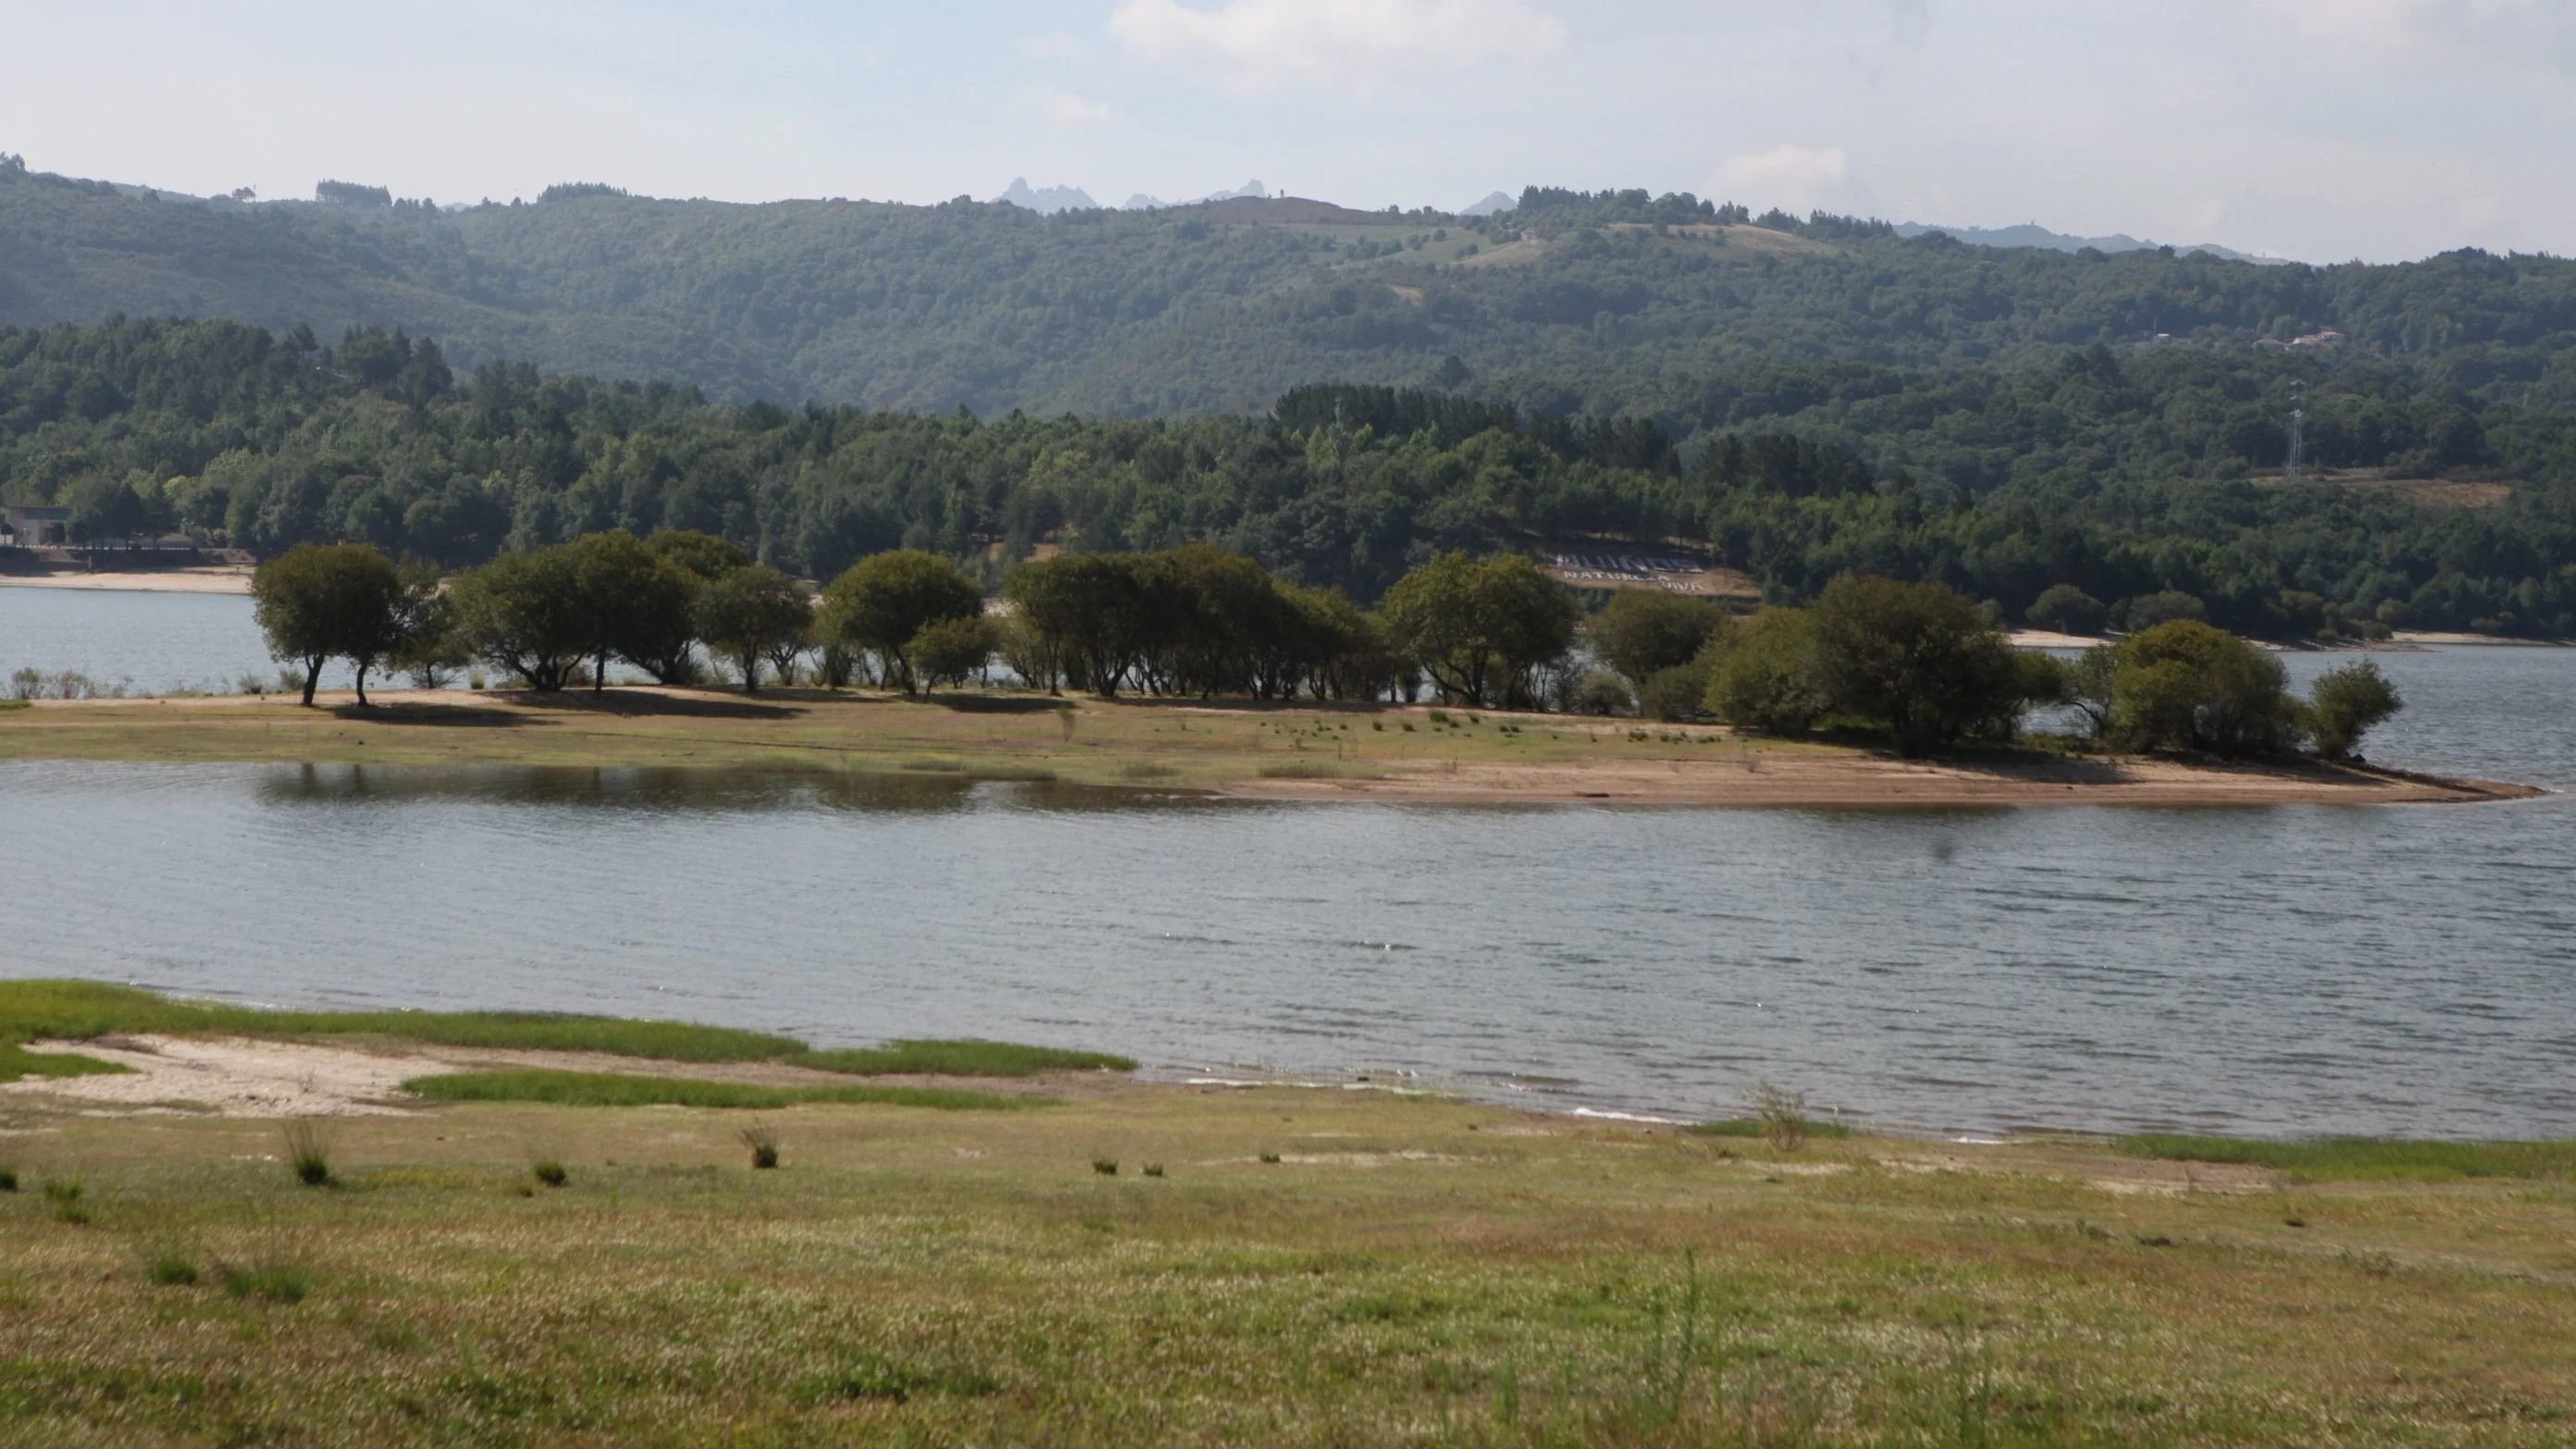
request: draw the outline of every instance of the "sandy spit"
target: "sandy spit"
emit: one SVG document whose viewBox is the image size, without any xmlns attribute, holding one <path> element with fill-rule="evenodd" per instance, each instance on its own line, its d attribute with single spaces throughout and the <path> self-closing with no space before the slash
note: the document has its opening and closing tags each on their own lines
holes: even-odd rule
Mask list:
<svg viewBox="0 0 2576 1449">
<path fill-rule="evenodd" d="M 1229 793 L 1258 798 L 1372 799 L 1465 804 L 1580 803 L 1819 808 L 1960 807 L 2047 804 L 2190 806 L 2461 803 L 2526 798 L 2545 793 L 2520 785 L 2394 777 L 2355 770 L 2207 765 L 2155 759 L 2074 760 L 1965 765 L 1860 755 L 1732 754 L 1719 749 L 1694 757 L 1586 762 L 1575 765 L 1459 764 L 1454 768 L 1402 766 L 1365 778 L 1255 780 L 1233 786 Z"/>
<path fill-rule="evenodd" d="M 0 587 L 44 588 L 78 590 L 246 595 L 250 592 L 251 569 L 241 566 L 207 566 L 154 571 L 111 571 L 92 573 L 59 572 L 35 574 L 0 573 Z"/>
</svg>

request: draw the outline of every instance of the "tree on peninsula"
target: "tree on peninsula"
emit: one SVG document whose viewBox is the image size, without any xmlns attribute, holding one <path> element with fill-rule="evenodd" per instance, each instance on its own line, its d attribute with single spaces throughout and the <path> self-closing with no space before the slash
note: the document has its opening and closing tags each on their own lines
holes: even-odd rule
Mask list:
<svg viewBox="0 0 2576 1449">
<path fill-rule="evenodd" d="M 303 668 L 302 705 L 312 706 L 320 672 L 332 657 L 348 658 L 355 672 L 358 703 L 364 707 L 366 674 L 402 647 L 406 592 L 396 566 L 373 546 L 361 544 L 301 544 L 259 566 L 251 582 L 256 616 L 274 657 Z"/>
</svg>

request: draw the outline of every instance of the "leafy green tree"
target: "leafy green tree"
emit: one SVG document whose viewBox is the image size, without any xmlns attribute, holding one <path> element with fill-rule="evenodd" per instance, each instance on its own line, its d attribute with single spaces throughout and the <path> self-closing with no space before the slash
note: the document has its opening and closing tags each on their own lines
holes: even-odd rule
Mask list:
<svg viewBox="0 0 2576 1449">
<path fill-rule="evenodd" d="M 1886 722 L 1901 753 L 1926 755 L 1969 738 L 2009 738 L 2024 704 L 2024 678 L 2000 629 L 1973 600 L 1941 584 L 1903 582 L 1866 575 L 1845 575 L 1832 581 L 1808 612 L 1814 641 L 1816 682 L 1828 710 Z"/>
<path fill-rule="evenodd" d="M 2136 633 L 2118 645 L 2109 714 L 2114 736 L 2130 748 L 2195 750 L 2224 755 L 2271 754 L 2291 747 L 2297 736 L 2297 708 L 2284 691 L 2285 670 L 2273 655 L 2222 630 L 2194 620 L 2173 620 Z"/>
<path fill-rule="evenodd" d="M 581 579 L 577 556 L 561 548 L 503 555 L 457 579 L 453 586 L 458 635 L 475 655 L 518 677 L 528 688 L 549 693 L 565 689 L 583 660 L 591 655 L 598 638 L 596 620 Z"/>
<path fill-rule="evenodd" d="M 666 684 L 686 683 L 694 666 L 692 612 L 702 582 L 671 553 L 654 549 L 624 529 L 589 534 L 561 547 L 570 561 L 594 691 L 604 689 L 610 658 L 623 658 Z"/>
<path fill-rule="evenodd" d="M 944 618 L 925 624 L 905 649 L 926 690 L 947 684 L 958 684 L 987 667 L 997 648 L 996 632 L 990 621 L 980 615 Z"/>
<path fill-rule="evenodd" d="M 920 550 L 893 550 L 861 559 L 823 590 L 823 627 L 832 638 L 877 656 L 886 675 L 908 695 L 914 693 L 918 663 L 911 648 L 927 627 L 943 621 L 978 617 L 984 604 L 980 588 L 951 561 Z"/>
<path fill-rule="evenodd" d="M 682 568 L 703 582 L 712 582 L 749 565 L 753 560 L 743 548 L 727 539 L 699 531 L 684 529 L 665 529 L 655 532 L 647 541 L 648 547 L 657 555 Z"/>
<path fill-rule="evenodd" d="M 2061 583 L 2044 590 L 2026 612 L 2027 620 L 2036 628 L 2072 635 L 2090 636 L 2099 634 L 2107 623 L 2108 611 L 2100 602 L 2074 585 Z"/>
<path fill-rule="evenodd" d="M 2123 624 L 2132 633 L 2141 632 L 2173 620 L 2207 621 L 2209 614 L 2206 604 L 2194 595 L 2176 590 L 2167 590 L 2126 600 L 2118 611 Z"/>
<path fill-rule="evenodd" d="M 448 590 L 435 564 L 415 560 L 401 566 L 396 647 L 386 661 L 388 668 L 404 669 L 414 687 L 432 690 L 445 688 L 456 672 L 470 662 L 472 655 L 461 636 L 455 598 Z"/>
<path fill-rule="evenodd" d="M 251 580 L 256 616 L 274 657 L 303 667 L 302 704 L 311 707 L 321 670 L 332 657 L 348 658 L 355 670 L 358 703 L 365 706 L 365 675 L 398 647 L 402 636 L 403 587 L 395 565 L 373 546 L 359 544 L 325 545 L 298 545 L 259 566 Z"/>
<path fill-rule="evenodd" d="M 1728 621 L 1724 609 L 1713 602 L 1656 589 L 1621 589 L 1589 621 L 1586 628 L 1601 659 L 1637 687 L 1661 671 L 1689 664 Z"/>
<path fill-rule="evenodd" d="M 1113 696 L 1156 648 L 1159 630 L 1171 612 L 1156 601 L 1154 583 L 1138 555 L 1070 555 L 1023 565 L 1005 579 L 1004 594 L 1065 679 L 1104 697 Z"/>
<path fill-rule="evenodd" d="M 1811 619 L 1805 610 L 1772 607 L 1759 612 L 1715 640 L 1707 660 L 1706 712 L 1732 725 L 1785 735 L 1804 733 L 1824 713 L 1825 701 L 1817 679 L 1816 647 Z"/>
<path fill-rule="evenodd" d="M 1407 574 L 1388 593 L 1379 614 L 1390 642 L 1420 663 L 1444 698 L 1477 707 L 1503 699 L 1530 699 L 1530 676 L 1536 668 L 1561 658 L 1572 644 L 1578 615 L 1570 593 L 1521 556 L 1501 555 L 1478 562 L 1457 551 L 1440 555 Z"/>
<path fill-rule="evenodd" d="M 752 564 L 712 582 L 700 594 L 695 607 L 696 630 L 711 650 L 735 665 L 747 694 L 758 692 L 760 663 L 783 645 L 801 646 L 809 638 L 814 622 L 813 602 L 802 586 L 767 564 Z"/>
<path fill-rule="evenodd" d="M 2311 685 L 2306 721 L 2319 753 L 2330 759 L 2341 760 L 2354 758 L 2361 740 L 2370 729 L 2394 716 L 2404 705 L 2402 697 L 2374 661 L 2361 660 L 2326 669 Z"/>
<path fill-rule="evenodd" d="M 151 507 L 130 483 L 116 478 L 96 474 L 74 485 L 67 498 L 72 510 L 68 526 L 69 541 L 90 546 L 111 542 L 128 542 L 149 530 L 153 521 Z"/>
</svg>

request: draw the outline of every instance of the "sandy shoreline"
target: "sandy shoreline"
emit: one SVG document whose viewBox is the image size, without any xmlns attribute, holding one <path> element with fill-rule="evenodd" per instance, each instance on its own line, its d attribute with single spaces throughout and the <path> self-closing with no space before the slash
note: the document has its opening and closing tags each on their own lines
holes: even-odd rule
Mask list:
<svg viewBox="0 0 2576 1449">
<path fill-rule="evenodd" d="M 66 590 L 241 595 L 249 594 L 252 569 L 246 566 L 220 565 L 153 571 L 125 571 L 22 573 L 0 573 L 0 587 L 61 589 Z"/>
<path fill-rule="evenodd" d="M 2361 805 L 2467 803 L 2533 798 L 2548 792 L 2501 782 L 2440 780 L 2334 768 L 2204 764 L 2146 758 L 2014 760 L 1983 764 L 1912 761 L 1865 754 L 1748 753 L 1737 759 L 1604 762 L 1571 766 L 1479 764 L 1383 773 L 1369 778 L 1247 781 L 1226 791 L 1242 797 L 1318 800 L 1365 799 L 1458 804 L 1596 804 L 1796 808 L 1945 808 L 2050 805 L 2238 806 L 2297 804 Z"/>
</svg>

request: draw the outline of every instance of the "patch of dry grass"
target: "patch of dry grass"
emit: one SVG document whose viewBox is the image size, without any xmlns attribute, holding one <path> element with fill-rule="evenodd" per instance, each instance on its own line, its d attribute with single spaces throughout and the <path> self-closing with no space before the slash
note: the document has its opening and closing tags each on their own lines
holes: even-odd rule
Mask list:
<svg viewBox="0 0 2576 1449">
<path fill-rule="evenodd" d="M 2211 1191 L 2180 1168 L 2068 1142 L 1967 1150 L 1849 1136 L 1782 1153 L 1759 1141 L 1530 1118 L 1460 1103 L 1319 1091 L 1126 1088 L 1034 1113 L 933 1114 L 862 1105 L 791 1105 L 760 1124 L 794 1144 L 792 1171 L 753 1171 L 734 1115 L 715 1110 L 478 1105 L 339 1124 L 332 1193 L 305 1192 L 277 1164 L 273 1124 L 173 1119 L 16 1121 L 21 1169 L 85 1186 L 86 1223 L 55 1221 L 31 1194 L 0 1201 L 0 1441 L 17 1443 L 538 1444 L 1064 1443 L 2564 1443 L 2576 1394 L 2565 1226 L 2576 1196 L 2561 1179 L 2282 1184 L 2245 1165 Z M 578 1143 L 566 1186 L 528 1195 L 527 1142 Z M 195 1286 L 148 1271 L 171 1243 L 219 1269 Z M 1163 1176 L 1094 1171 L 1111 1158 L 1163 1165 Z"/>
</svg>

